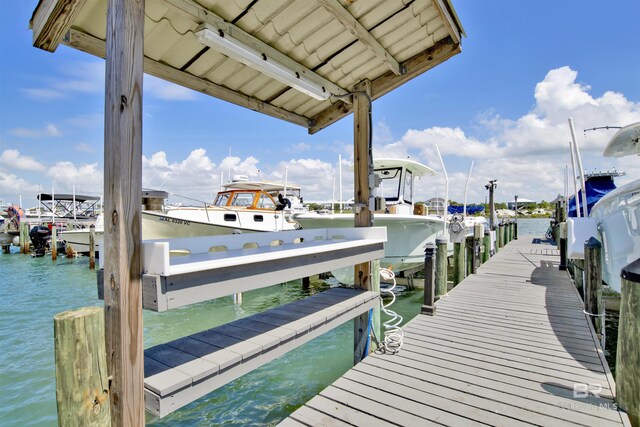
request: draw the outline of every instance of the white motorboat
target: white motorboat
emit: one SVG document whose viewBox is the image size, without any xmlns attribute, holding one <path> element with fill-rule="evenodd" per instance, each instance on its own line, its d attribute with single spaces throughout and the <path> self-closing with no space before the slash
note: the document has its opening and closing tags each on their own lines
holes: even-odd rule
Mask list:
<svg viewBox="0 0 640 427">
<path fill-rule="evenodd" d="M 300 187 L 265 181 L 250 181 L 242 177 L 223 185 L 223 190 L 218 193 L 213 205 L 201 207 L 178 207 L 160 211 L 145 210 L 142 214 L 142 227 L 144 239 L 148 239 L 236 234 L 248 232 L 283 231 L 299 228 L 298 224 L 291 217 L 294 212 L 307 212 L 302 205 Z M 284 201 L 280 204 L 279 195 L 283 196 Z"/>
<path fill-rule="evenodd" d="M 603 268 L 603 279 L 613 290 L 621 292 L 621 269 L 640 257 L 640 178 L 610 192 L 600 199 L 593 207 L 589 217 L 596 221 L 600 240 L 603 246 L 602 250 Z M 618 157 L 640 154 L 640 122 L 623 127 L 615 134 L 605 149 L 603 155 L 607 157 Z"/>
<path fill-rule="evenodd" d="M 163 192 L 143 191 L 144 208 L 142 212 L 142 239 L 157 239 L 211 235 L 223 235 L 256 232 L 293 230 L 300 227 L 292 218 L 293 212 L 307 212 L 303 206 L 299 186 L 287 185 L 265 181 L 249 181 L 242 176 L 223 186 L 223 190 L 218 193 L 213 204 L 200 207 L 166 207 L 161 201 L 169 195 Z M 84 253 L 89 251 L 89 228 L 71 230 L 61 233 L 62 238 L 78 252 Z M 96 252 L 101 244 L 104 228 L 103 222 L 100 218 L 96 223 Z M 280 203 L 278 195 L 282 195 L 283 203 Z"/>
<path fill-rule="evenodd" d="M 375 159 L 374 164 L 374 173 L 381 180 L 374 195 L 378 198 L 383 198 L 385 203 L 380 210 L 374 212 L 374 226 L 386 226 L 388 239 L 385 245 L 385 255 L 381 262 L 381 266 L 398 272 L 420 268 L 424 263 L 424 250 L 427 243 L 434 243 L 437 236 L 445 236 L 445 221 L 441 216 L 427 215 L 414 205 L 414 182 L 417 177 L 435 175 L 435 171 L 425 165 L 409 159 Z M 354 228 L 354 213 L 329 213 L 311 212 L 309 213 L 297 213 L 292 216 L 304 228 Z M 353 283 L 353 267 L 330 272 L 341 282 L 347 284 Z"/>
</svg>

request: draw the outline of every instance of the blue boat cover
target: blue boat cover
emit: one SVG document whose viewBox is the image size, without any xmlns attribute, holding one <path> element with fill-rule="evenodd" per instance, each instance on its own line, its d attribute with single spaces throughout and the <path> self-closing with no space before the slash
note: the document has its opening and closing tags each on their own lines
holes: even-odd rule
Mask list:
<svg viewBox="0 0 640 427">
<path fill-rule="evenodd" d="M 605 195 L 616 188 L 615 184 L 611 176 L 600 176 L 598 177 L 592 177 L 588 178 L 585 184 L 586 188 L 587 202 L 588 214 L 594 205 Z M 575 197 L 569 197 L 568 217 L 576 217 L 576 208 Z M 582 204 L 582 190 L 578 190 L 578 195 L 581 206 Z M 582 214 L 582 205 L 581 207 L 581 216 Z"/>
<path fill-rule="evenodd" d="M 484 207 L 483 205 L 467 205 L 466 210 L 467 214 L 472 215 L 479 212 L 483 212 L 485 208 Z M 460 205 L 457 205 L 453 206 L 448 206 L 448 213 L 453 214 L 462 214 L 464 211 L 464 206 Z"/>
</svg>

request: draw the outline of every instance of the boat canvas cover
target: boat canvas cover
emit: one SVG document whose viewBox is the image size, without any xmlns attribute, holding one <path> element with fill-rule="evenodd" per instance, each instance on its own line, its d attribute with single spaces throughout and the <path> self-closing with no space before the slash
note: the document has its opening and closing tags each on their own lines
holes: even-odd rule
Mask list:
<svg viewBox="0 0 640 427">
<path fill-rule="evenodd" d="M 485 208 L 483 205 L 468 205 L 466 208 L 466 212 L 468 215 L 472 215 L 481 212 L 483 212 Z M 448 206 L 448 213 L 451 214 L 462 214 L 464 211 L 464 206 L 462 205 L 456 205 L 452 206 Z"/>
<path fill-rule="evenodd" d="M 601 177 L 592 177 L 587 180 L 585 184 L 586 188 L 587 202 L 587 212 L 590 213 L 593 206 L 605 195 L 616 188 L 614 181 L 611 176 L 603 176 Z M 568 217 L 577 217 L 575 197 L 569 198 Z M 578 190 L 578 196 L 580 201 L 582 204 L 582 190 Z"/>
</svg>

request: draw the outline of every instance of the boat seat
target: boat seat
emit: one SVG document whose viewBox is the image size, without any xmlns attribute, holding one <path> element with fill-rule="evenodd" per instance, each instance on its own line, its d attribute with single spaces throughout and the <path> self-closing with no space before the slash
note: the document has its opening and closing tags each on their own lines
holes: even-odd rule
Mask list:
<svg viewBox="0 0 640 427">
<path fill-rule="evenodd" d="M 146 349 L 144 354 L 145 388 L 145 408 L 157 416 L 162 417 L 201 397 L 347 321 L 379 305 L 378 292 L 341 288 L 334 288 L 324 292 L 269 310 L 182 338 Z"/>
</svg>

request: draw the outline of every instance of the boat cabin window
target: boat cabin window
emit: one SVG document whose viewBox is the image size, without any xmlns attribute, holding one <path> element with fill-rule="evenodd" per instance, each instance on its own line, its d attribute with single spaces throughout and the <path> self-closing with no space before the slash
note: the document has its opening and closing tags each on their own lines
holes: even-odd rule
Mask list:
<svg viewBox="0 0 640 427">
<path fill-rule="evenodd" d="M 391 168 L 387 169 L 381 169 L 375 170 L 375 174 L 382 180 L 374 195 L 377 197 L 384 197 L 387 202 L 394 202 L 399 200 L 400 195 L 399 195 L 401 187 L 401 168 Z"/>
<path fill-rule="evenodd" d="M 269 196 L 269 195 L 263 193 L 260 196 L 257 207 L 259 208 L 266 209 L 271 209 L 275 210 L 276 206 L 275 202 Z"/>
<path fill-rule="evenodd" d="M 406 169 L 404 181 L 404 185 L 403 198 L 406 203 L 412 203 L 412 188 L 413 190 L 412 181 L 412 175 L 411 171 L 407 170 Z"/>
<path fill-rule="evenodd" d="M 230 195 L 229 193 L 219 193 L 216 198 L 214 204 L 216 206 L 226 206 L 228 202 Z"/>
<path fill-rule="evenodd" d="M 250 207 L 253 205 L 254 193 L 252 192 L 241 192 L 235 194 L 232 201 L 231 206 L 246 207 Z"/>
</svg>

